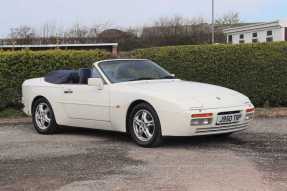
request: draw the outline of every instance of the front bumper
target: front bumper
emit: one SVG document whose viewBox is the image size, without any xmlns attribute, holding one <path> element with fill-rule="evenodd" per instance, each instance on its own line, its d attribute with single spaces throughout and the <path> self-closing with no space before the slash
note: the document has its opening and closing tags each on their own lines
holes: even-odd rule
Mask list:
<svg viewBox="0 0 287 191">
<path fill-rule="evenodd" d="M 213 109 L 195 110 L 179 113 L 172 112 L 168 112 L 162 113 L 163 117 L 161 115 L 160 119 L 165 119 L 167 120 L 161 121 L 162 131 L 162 136 L 191 136 L 208 135 L 219 134 L 230 133 L 244 130 L 248 128 L 249 122 L 252 120 L 246 120 L 246 109 L 251 106 L 243 106 L 233 107 Z M 231 124 L 221 125 L 216 124 L 218 113 L 223 112 L 234 111 L 238 111 L 238 110 L 242 111 L 242 117 L 240 121 L 236 123 Z M 190 125 L 191 115 L 199 112 L 204 113 L 213 113 L 212 124 L 207 125 L 194 126 Z"/>
<path fill-rule="evenodd" d="M 195 135 L 203 135 L 218 134 L 234 132 L 245 130 L 247 127 L 248 129 L 248 123 L 242 123 L 240 124 L 236 124 L 220 126 L 210 127 L 202 127 L 196 128 L 195 133 Z"/>
</svg>

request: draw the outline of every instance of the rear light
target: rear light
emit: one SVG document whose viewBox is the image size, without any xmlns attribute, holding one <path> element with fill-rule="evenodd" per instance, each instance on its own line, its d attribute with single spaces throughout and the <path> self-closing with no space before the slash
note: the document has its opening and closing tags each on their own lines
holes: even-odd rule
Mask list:
<svg viewBox="0 0 287 191">
<path fill-rule="evenodd" d="M 213 113 L 203 113 L 199 114 L 193 114 L 191 115 L 192 119 L 190 124 L 193 126 L 208 125 L 212 123 L 212 119 Z"/>
</svg>

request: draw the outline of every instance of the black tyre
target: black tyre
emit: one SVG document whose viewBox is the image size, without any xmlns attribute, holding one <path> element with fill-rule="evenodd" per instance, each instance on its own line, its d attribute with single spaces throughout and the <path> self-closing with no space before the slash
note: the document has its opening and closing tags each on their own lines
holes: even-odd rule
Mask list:
<svg viewBox="0 0 287 191">
<path fill-rule="evenodd" d="M 41 134 L 52 134 L 57 132 L 58 128 L 58 126 L 55 120 L 54 113 L 50 104 L 45 98 L 38 98 L 33 105 L 32 110 L 32 114 L 33 124 L 36 131 Z"/>
<path fill-rule="evenodd" d="M 227 138 L 233 134 L 235 132 L 229 132 L 231 133 L 226 133 L 214 135 L 215 136 L 221 138 Z"/>
<path fill-rule="evenodd" d="M 133 108 L 128 118 L 128 125 L 129 131 L 133 140 L 139 145 L 143 147 L 155 147 L 160 145 L 162 141 L 162 138 L 160 121 L 156 112 L 151 105 L 150 105 L 146 103 L 140 103 Z"/>
</svg>

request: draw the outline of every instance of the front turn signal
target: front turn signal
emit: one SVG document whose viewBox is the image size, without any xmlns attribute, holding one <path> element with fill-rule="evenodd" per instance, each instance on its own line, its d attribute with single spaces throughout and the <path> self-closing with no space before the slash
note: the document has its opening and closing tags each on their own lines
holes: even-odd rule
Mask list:
<svg viewBox="0 0 287 191">
<path fill-rule="evenodd" d="M 247 114 L 248 113 L 255 112 L 255 108 L 248 108 L 250 109 L 246 109 Z"/>
<path fill-rule="evenodd" d="M 192 116 L 190 117 L 195 118 L 209 118 L 213 116 L 213 113 L 203 113 L 199 114 L 192 114 Z"/>
</svg>

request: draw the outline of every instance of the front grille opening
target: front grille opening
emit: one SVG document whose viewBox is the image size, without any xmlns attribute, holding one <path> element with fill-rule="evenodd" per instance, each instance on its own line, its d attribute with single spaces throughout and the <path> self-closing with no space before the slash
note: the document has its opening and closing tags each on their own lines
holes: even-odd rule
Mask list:
<svg viewBox="0 0 287 191">
<path fill-rule="evenodd" d="M 229 131 L 244 130 L 248 125 L 248 123 L 244 123 L 242 124 L 223 126 L 214 127 L 202 128 L 198 128 L 196 129 L 196 133 L 209 133 L 216 132 Z"/>
</svg>

